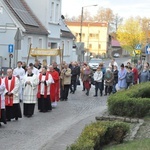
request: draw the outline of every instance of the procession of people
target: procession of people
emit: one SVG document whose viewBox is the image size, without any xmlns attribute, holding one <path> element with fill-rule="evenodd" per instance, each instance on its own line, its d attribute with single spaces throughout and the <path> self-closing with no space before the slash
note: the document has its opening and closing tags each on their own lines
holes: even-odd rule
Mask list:
<svg viewBox="0 0 150 150">
<path fill-rule="evenodd" d="M 0 78 L 0 127 L 2 122 L 5 124 L 13 119 L 17 120 L 22 117 L 21 103 L 23 103 L 23 115 L 28 118 L 33 116 L 36 108 L 36 102 L 37 104 L 37 108 L 41 113 L 51 112 L 53 108 L 57 107 L 59 101 L 68 101 L 68 94 L 76 94 L 77 84 L 83 86 L 83 93 L 85 90 L 85 96 L 91 95 L 90 88 L 95 88 L 95 94 L 91 96 L 96 97 L 100 99 L 100 97 L 116 93 L 119 90 L 127 89 L 134 85 L 142 82 L 146 82 L 150 80 L 149 64 L 147 63 L 141 64 L 143 63 L 139 60 L 137 64 L 131 64 L 129 61 L 126 65 L 122 64 L 119 66 L 114 58 L 109 64 L 108 67 L 101 63 L 100 63 L 95 72 L 89 67 L 88 63 L 85 62 L 81 64 L 77 62 L 72 62 L 68 64 L 64 62 L 58 67 L 57 63 L 53 62 L 49 67 L 44 59 L 43 64 L 42 64 L 36 59 L 35 64 L 31 63 L 27 66 L 25 62 L 17 61 L 17 67 L 14 69 L 8 68 L 5 78 Z"/>
</svg>

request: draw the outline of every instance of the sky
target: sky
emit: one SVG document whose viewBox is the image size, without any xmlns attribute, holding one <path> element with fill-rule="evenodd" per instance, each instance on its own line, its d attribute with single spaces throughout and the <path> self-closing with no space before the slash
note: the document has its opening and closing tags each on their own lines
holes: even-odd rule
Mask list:
<svg viewBox="0 0 150 150">
<path fill-rule="evenodd" d="M 89 11 L 92 15 L 96 14 L 97 11 L 99 7 L 109 8 L 113 10 L 114 14 L 117 14 L 122 17 L 127 19 L 128 18 L 132 16 L 133 17 L 138 16 L 150 18 L 150 0 L 62 0 L 62 13 L 65 17 L 66 13 L 69 17 L 76 16 L 77 16 L 81 14 L 81 11 L 82 7 L 90 5 L 94 5 L 96 4 L 99 6 L 86 7 L 87 11 Z"/>
</svg>

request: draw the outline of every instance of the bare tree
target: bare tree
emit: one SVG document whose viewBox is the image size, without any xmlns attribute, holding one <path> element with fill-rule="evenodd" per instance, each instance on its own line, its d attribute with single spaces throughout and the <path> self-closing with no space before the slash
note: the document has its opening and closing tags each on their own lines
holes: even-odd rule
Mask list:
<svg viewBox="0 0 150 150">
<path fill-rule="evenodd" d="M 117 13 L 114 17 L 113 21 L 112 22 L 113 26 L 114 24 L 115 32 L 117 32 L 118 26 L 122 23 L 123 19 L 124 18 L 120 17 Z"/>
<path fill-rule="evenodd" d="M 94 20 L 95 20 L 99 22 L 112 22 L 114 18 L 114 14 L 112 10 L 110 8 L 106 8 L 100 7 L 97 12 L 97 13 L 94 18 Z"/>
<path fill-rule="evenodd" d="M 90 13 L 86 8 L 83 12 L 83 21 L 93 21 L 93 18 Z M 75 16 L 73 16 L 69 18 L 67 14 L 65 16 L 65 20 L 68 21 L 75 21 L 80 22 L 81 20 L 81 15 Z"/>
</svg>

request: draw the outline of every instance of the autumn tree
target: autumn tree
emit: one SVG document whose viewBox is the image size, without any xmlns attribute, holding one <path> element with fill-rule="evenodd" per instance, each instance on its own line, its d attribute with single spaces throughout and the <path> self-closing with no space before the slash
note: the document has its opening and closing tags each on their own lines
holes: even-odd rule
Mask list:
<svg viewBox="0 0 150 150">
<path fill-rule="evenodd" d="M 145 36 L 145 34 L 143 30 L 142 31 L 142 27 L 138 20 L 134 18 L 129 18 L 124 24 L 119 26 L 117 32 L 117 38 L 120 43 L 122 47 L 130 52 L 133 52 L 137 44 L 144 44 L 146 39 Z"/>
<path fill-rule="evenodd" d="M 150 18 L 145 18 L 147 17 L 142 18 L 140 17 L 136 17 L 140 24 L 141 24 L 143 32 L 145 33 L 146 41 L 148 44 L 150 37 Z"/>
</svg>

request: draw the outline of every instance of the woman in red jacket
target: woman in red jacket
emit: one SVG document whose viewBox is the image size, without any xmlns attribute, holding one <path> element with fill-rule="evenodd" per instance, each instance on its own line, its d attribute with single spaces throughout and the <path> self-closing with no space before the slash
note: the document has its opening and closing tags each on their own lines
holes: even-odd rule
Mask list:
<svg viewBox="0 0 150 150">
<path fill-rule="evenodd" d="M 133 64 L 132 71 L 134 75 L 134 83 L 132 84 L 137 84 L 138 78 L 138 71 L 136 67 L 135 68 L 135 64 Z"/>
</svg>

